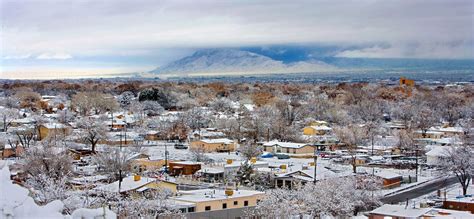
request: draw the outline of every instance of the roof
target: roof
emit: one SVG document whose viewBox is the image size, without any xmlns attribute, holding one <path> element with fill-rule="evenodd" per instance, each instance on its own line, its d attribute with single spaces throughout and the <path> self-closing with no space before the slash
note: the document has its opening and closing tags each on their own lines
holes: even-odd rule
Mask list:
<svg viewBox="0 0 474 219">
<path fill-rule="evenodd" d="M 195 202 L 193 203 L 201 202 L 221 200 L 229 199 L 230 198 L 249 197 L 257 195 L 261 195 L 265 194 L 264 192 L 249 190 L 234 190 L 234 192 L 232 196 L 228 196 L 225 194 L 225 190 L 218 189 L 212 190 L 214 189 L 204 189 L 200 190 L 182 191 L 180 192 L 181 196 L 171 198 L 174 200 L 184 201 L 189 202 Z"/>
<path fill-rule="evenodd" d="M 121 185 L 120 192 L 125 192 L 137 189 L 154 182 L 157 180 L 153 178 L 144 177 L 140 177 L 140 180 L 136 181 L 134 180 L 134 176 L 128 176 L 123 179 Z M 118 181 L 113 182 L 113 183 L 101 186 L 95 188 L 95 190 L 98 190 L 110 192 L 118 192 L 119 186 L 119 181 Z"/>
<path fill-rule="evenodd" d="M 220 143 L 223 144 L 233 144 L 234 142 L 235 141 L 225 138 L 220 138 L 216 139 L 201 139 L 200 141 L 210 144 Z"/>
<path fill-rule="evenodd" d="M 305 146 L 309 146 L 310 145 L 306 143 L 302 143 L 284 142 L 274 141 L 270 141 L 268 142 L 263 142 L 263 146 L 278 146 L 286 148 L 301 148 Z"/>
<path fill-rule="evenodd" d="M 329 131 L 333 129 L 329 127 L 324 125 L 320 125 L 322 126 L 309 126 L 309 127 L 319 131 Z"/>
<path fill-rule="evenodd" d="M 47 123 L 40 125 L 43 126 L 49 129 L 60 129 L 67 128 L 68 126 L 64 124 L 60 123 Z"/>
<path fill-rule="evenodd" d="M 446 157 L 449 149 L 445 146 L 432 146 L 430 151 L 426 153 L 426 156 L 437 157 Z"/>
<path fill-rule="evenodd" d="M 392 205 L 386 204 L 370 212 L 370 214 L 374 214 L 381 215 L 396 217 L 417 218 L 422 216 L 432 210 L 431 208 L 420 208 L 406 207 L 402 205 Z"/>
<path fill-rule="evenodd" d="M 384 170 L 376 170 L 378 171 L 374 171 L 374 175 L 380 177 L 384 179 L 392 179 L 401 177 L 401 175 L 393 172 L 392 171 Z"/>
</svg>

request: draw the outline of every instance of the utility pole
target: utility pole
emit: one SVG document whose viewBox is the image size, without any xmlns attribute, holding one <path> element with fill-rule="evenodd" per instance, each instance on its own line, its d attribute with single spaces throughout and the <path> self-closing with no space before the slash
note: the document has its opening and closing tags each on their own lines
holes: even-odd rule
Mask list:
<svg viewBox="0 0 474 219">
<path fill-rule="evenodd" d="M 317 180 L 317 154 L 318 150 L 316 145 L 314 152 L 314 178 L 313 183 L 316 184 Z"/>
</svg>

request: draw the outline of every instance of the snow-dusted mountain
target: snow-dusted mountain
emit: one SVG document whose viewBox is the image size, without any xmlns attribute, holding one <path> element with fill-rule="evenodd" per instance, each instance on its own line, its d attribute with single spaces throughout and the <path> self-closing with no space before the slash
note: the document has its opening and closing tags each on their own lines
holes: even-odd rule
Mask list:
<svg viewBox="0 0 474 219">
<path fill-rule="evenodd" d="M 274 60 L 269 57 L 246 51 L 234 49 L 208 49 L 206 50 L 200 50 L 191 55 L 163 66 L 152 71 L 152 73 L 161 74 L 218 74 L 241 73 L 249 74 L 256 73 L 295 73 L 308 72 L 327 71 L 336 68 L 321 61 L 303 61 L 287 64 L 286 64 L 281 61 Z"/>
</svg>

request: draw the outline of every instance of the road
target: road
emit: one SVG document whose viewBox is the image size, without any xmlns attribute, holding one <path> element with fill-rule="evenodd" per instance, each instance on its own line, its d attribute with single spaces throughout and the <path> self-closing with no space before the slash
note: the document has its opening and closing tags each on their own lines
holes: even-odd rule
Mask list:
<svg viewBox="0 0 474 219">
<path fill-rule="evenodd" d="M 399 193 L 382 198 L 382 202 L 389 204 L 395 203 L 404 202 L 408 199 L 413 199 L 433 192 L 458 182 L 457 178 L 453 176 L 454 177 L 450 177 L 443 180 L 435 181 L 426 183 L 416 187 L 415 188 L 406 190 Z"/>
</svg>

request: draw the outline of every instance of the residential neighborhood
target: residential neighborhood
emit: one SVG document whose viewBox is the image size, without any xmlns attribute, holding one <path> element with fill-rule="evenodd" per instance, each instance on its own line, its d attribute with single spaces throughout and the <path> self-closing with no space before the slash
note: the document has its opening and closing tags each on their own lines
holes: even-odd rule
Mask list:
<svg viewBox="0 0 474 219">
<path fill-rule="evenodd" d="M 4 183 L 26 193 L 39 208 L 55 202 L 58 215 L 73 215 L 96 209 L 101 218 L 155 217 L 192 218 L 292 217 L 353 216 L 369 218 L 409 218 L 453 216 L 460 218 L 474 217 L 472 205 L 473 137 L 473 85 L 445 86 L 420 85 L 408 95 L 398 88 L 405 86 L 401 81 L 392 85 L 370 84 L 334 84 L 318 85 L 292 84 L 292 90 L 285 84 L 226 84 L 220 83 L 186 84 L 157 84 L 146 82 L 100 82 L 102 88 L 90 91 L 100 83 L 92 81 L 88 85 L 57 81 L 46 84 L 39 82 L 23 84 L 5 83 L 0 97 L 1 111 L 0 166 Z M 9 190 L 3 190 L 1 209 L 2 218 L 20 214 L 18 209 L 10 207 Z M 447 195 L 446 189 L 454 189 L 458 193 Z M 77 90 L 65 89 L 73 86 L 83 86 Z M 260 99 L 263 94 L 271 98 Z"/>
</svg>

